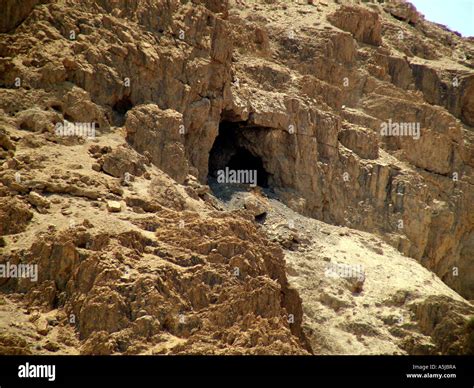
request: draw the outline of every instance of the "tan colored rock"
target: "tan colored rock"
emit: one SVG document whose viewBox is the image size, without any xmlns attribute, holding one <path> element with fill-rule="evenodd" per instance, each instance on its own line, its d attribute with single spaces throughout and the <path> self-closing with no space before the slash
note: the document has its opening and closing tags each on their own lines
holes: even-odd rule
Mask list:
<svg viewBox="0 0 474 388">
<path fill-rule="evenodd" d="M 81 354 L 86 355 L 110 355 L 114 352 L 117 345 L 107 332 L 103 331 L 99 331 L 92 334 L 84 343 L 81 348 Z"/>
<path fill-rule="evenodd" d="M 33 215 L 28 206 L 18 199 L 14 198 L 2 197 L 4 198 L 0 198 L 0 235 L 16 234 L 22 232 L 27 226 Z"/>
<path fill-rule="evenodd" d="M 32 353 L 30 349 L 29 350 L 30 345 L 25 339 L 20 336 L 14 335 L 5 332 L 0 335 L 0 352 L 4 355 L 31 355 Z"/>
<path fill-rule="evenodd" d="M 177 112 L 169 110 L 163 111 L 156 105 L 144 105 L 135 108 L 128 112 L 125 126 L 127 130 L 127 139 L 134 148 L 140 152 L 149 151 L 153 163 L 162 169 L 178 182 L 182 184 L 188 173 L 188 163 L 186 159 L 184 144 L 182 144 L 184 132 L 186 129 L 182 121 L 182 116 Z"/>
<path fill-rule="evenodd" d="M 253 195 L 247 195 L 244 200 L 244 208 L 251 212 L 254 217 L 257 217 L 262 215 L 266 213 L 267 211 L 267 205 L 260 199 Z"/>
<path fill-rule="evenodd" d="M 132 150 L 122 146 L 120 146 L 108 153 L 103 157 L 102 170 L 111 175 L 118 178 L 124 178 L 128 174 L 138 176 L 140 176 L 144 173 L 147 162 L 146 158 L 138 154 Z"/>
<path fill-rule="evenodd" d="M 379 157 L 378 136 L 370 130 L 368 131 L 363 129 L 353 128 L 345 128 L 339 132 L 338 137 L 339 140 L 343 145 L 352 150 L 363 159 L 376 159 Z"/>
<path fill-rule="evenodd" d="M 118 201 L 107 201 L 107 208 L 109 212 L 114 212 L 112 213 L 119 212 L 122 210 L 121 203 Z"/>
<path fill-rule="evenodd" d="M 43 336 L 46 336 L 50 330 L 50 328 L 48 322 L 46 318 L 42 316 L 40 316 L 35 322 L 35 326 L 38 333 Z"/>
<path fill-rule="evenodd" d="M 53 132 L 55 123 L 57 122 L 59 117 L 56 113 L 44 111 L 36 108 L 32 108 L 21 112 L 17 116 L 16 121 L 19 128 L 27 131 L 36 132 L 43 132 L 48 131 Z"/>
<path fill-rule="evenodd" d="M 328 20 L 335 26 L 352 33 L 355 39 L 361 42 L 378 46 L 382 43 L 381 30 L 382 30 L 380 20 L 377 13 L 361 7 L 345 5 L 341 7 L 334 13 L 328 16 Z"/>
<path fill-rule="evenodd" d="M 394 2 L 383 3 L 384 9 L 386 10 L 395 17 L 399 19 L 403 20 L 412 25 L 416 25 L 417 23 L 422 17 L 417 11 L 415 6 L 407 1 L 398 1 Z"/>
<path fill-rule="evenodd" d="M 4 149 L 5 150 L 15 150 L 15 146 L 12 142 L 10 138 L 4 129 L 0 128 L 0 147 Z"/>
<path fill-rule="evenodd" d="M 8 290 L 19 299 L 0 305 L 0 334 L 0 353 L 46 354 L 50 351 L 30 344 L 38 333 L 24 311 L 59 309 L 61 313 L 42 343 L 62 343 L 58 353 L 111 354 L 413 354 L 461 353 L 470 348 L 461 316 L 472 315 L 474 239 L 473 138 L 469 127 L 472 123 L 472 42 L 418 17 L 409 6 L 363 4 L 349 6 L 330 0 L 315 6 L 270 0 L 227 2 L 212 1 L 126 1 L 85 0 L 47 3 L 33 10 L 26 1 L 21 15 L 9 10 L 12 23 L 19 26 L 0 37 L 0 125 L 6 136 L 0 135 L 2 166 L 0 170 L 0 234 L 9 234 L 1 248 L 2 261 L 38 264 L 39 281 L 8 279 Z M 207 187 L 210 159 L 244 168 L 258 167 L 269 187 L 243 210 L 242 196 L 229 202 Z M 61 137 L 49 131 L 56 122 L 96 123 L 96 138 L 84 140 Z M 381 125 L 389 120 L 396 123 L 420 123 L 421 138 L 380 135 Z M 329 264 L 362 264 L 366 267 L 364 282 L 353 276 L 326 277 Z M 27 202 L 31 191 L 55 198 L 49 212 L 33 218 Z M 102 201 L 123 198 L 131 211 L 115 213 Z M 266 222 L 255 223 L 252 215 L 265 209 Z M 215 140 L 227 130 L 230 135 L 221 145 Z M 238 158 L 238 147 L 247 150 L 244 160 Z M 76 40 L 68 37 L 71 28 L 77 33 Z"/>
<path fill-rule="evenodd" d="M 37 192 L 31 191 L 28 196 L 28 201 L 34 206 L 39 208 L 43 208 L 47 209 L 51 207 L 51 204 L 49 200 L 45 198 Z"/>
<path fill-rule="evenodd" d="M 472 354 L 472 340 L 469 336 L 469 324 L 466 318 L 470 313 L 468 306 L 443 296 L 432 296 L 422 303 L 418 304 L 414 303 L 409 307 L 414 313 L 423 332 L 432 336 L 443 354 Z"/>
</svg>

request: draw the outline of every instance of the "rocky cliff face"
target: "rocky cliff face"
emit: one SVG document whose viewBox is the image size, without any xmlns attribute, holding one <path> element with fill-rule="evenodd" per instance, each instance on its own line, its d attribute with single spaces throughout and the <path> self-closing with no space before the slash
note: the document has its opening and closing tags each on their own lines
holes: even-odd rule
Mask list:
<svg viewBox="0 0 474 388">
<path fill-rule="evenodd" d="M 0 353 L 63 353 L 320 354 L 361 353 L 459 354 L 472 352 L 472 325 L 468 325 L 474 294 L 474 42 L 426 20 L 409 3 L 398 1 L 381 4 L 353 1 L 211 0 L 25 1 L 6 0 L 0 30 L 0 265 L 37 265 L 37 281 L 0 275 Z M 216 172 L 229 166 L 257 169 L 260 189 L 216 183 Z M 342 276 L 339 268 L 363 268 L 364 277 Z"/>
</svg>

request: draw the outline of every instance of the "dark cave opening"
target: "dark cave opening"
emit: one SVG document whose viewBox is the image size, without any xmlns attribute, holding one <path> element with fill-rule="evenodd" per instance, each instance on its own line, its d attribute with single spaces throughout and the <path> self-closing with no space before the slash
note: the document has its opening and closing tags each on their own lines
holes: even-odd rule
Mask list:
<svg viewBox="0 0 474 388">
<path fill-rule="evenodd" d="M 270 174 L 266 171 L 262 158 L 246 147 L 246 143 L 243 133 L 246 124 L 224 121 L 219 125 L 219 133 L 210 152 L 208 170 L 209 172 L 208 179 L 218 183 L 228 183 L 247 184 L 251 186 L 259 186 L 263 188 L 268 188 Z"/>
<path fill-rule="evenodd" d="M 125 119 L 125 114 L 134 106 L 129 96 L 123 96 L 122 98 L 116 101 L 112 108 L 114 115 L 114 121 L 115 125 L 120 126 L 124 125 Z"/>
<path fill-rule="evenodd" d="M 116 112 L 121 115 L 125 115 L 125 113 L 133 107 L 133 105 L 129 97 L 130 96 L 124 96 L 114 104 L 113 109 Z"/>
</svg>

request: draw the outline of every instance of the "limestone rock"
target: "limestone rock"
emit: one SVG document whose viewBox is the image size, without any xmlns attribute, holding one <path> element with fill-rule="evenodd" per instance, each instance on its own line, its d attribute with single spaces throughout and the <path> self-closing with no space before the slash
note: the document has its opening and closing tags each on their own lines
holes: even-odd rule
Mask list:
<svg viewBox="0 0 474 388">
<path fill-rule="evenodd" d="M 45 2 L 44 0 L 28 0 L 24 1 L 18 0 L 6 0 L 2 5 L 2 10 L 3 16 L 0 23 L 0 33 L 8 32 L 18 26 L 31 12 L 35 5 Z"/>
<path fill-rule="evenodd" d="M 345 128 L 339 132 L 338 137 L 339 140 L 343 145 L 352 150 L 363 159 L 376 159 L 379 157 L 378 136 L 371 131 L 367 131 L 363 129 L 353 128 Z"/>
<path fill-rule="evenodd" d="M 182 116 L 177 112 L 170 110 L 163 111 L 156 105 L 145 105 L 139 106 L 128 112 L 125 126 L 127 130 L 127 139 L 136 150 L 143 153 L 148 150 L 153 163 L 167 173 L 178 182 L 182 184 L 188 173 L 188 163 L 186 158 L 184 145 L 182 143 L 183 135 L 179 132 L 185 130 L 182 120 Z"/>
<path fill-rule="evenodd" d="M 86 355 L 112 355 L 117 345 L 106 331 L 99 331 L 92 334 L 82 346 L 81 349 L 81 354 Z"/>
<path fill-rule="evenodd" d="M 431 297 L 423 303 L 419 304 L 414 304 L 410 307 L 414 312 L 423 332 L 427 333 L 434 338 L 440 349 L 443 354 L 471 354 L 472 348 L 470 350 L 469 337 L 468 325 L 465 314 L 469 314 L 469 309 L 443 296 Z"/>
<path fill-rule="evenodd" d="M 0 147 L 4 149 L 5 150 L 15 150 L 15 146 L 8 135 L 5 130 L 0 128 Z"/>
<path fill-rule="evenodd" d="M 244 202 L 244 208 L 251 212 L 254 217 L 258 217 L 264 215 L 267 211 L 267 205 L 260 199 L 253 195 L 249 195 L 245 197 Z"/>
<path fill-rule="evenodd" d="M 23 338 L 19 336 L 13 335 L 5 332 L 5 333 L 0 334 L 0 350 L 3 355 L 31 355 L 32 351 L 29 349 L 29 345 L 27 341 Z"/>
<path fill-rule="evenodd" d="M 47 335 L 50 330 L 50 328 L 47 320 L 45 317 L 41 316 L 35 322 L 36 329 L 39 334 L 44 336 Z"/>
<path fill-rule="evenodd" d="M 56 113 L 44 111 L 39 109 L 31 108 L 33 109 L 28 109 L 21 112 L 17 115 L 17 126 L 21 129 L 28 131 L 37 132 L 42 132 L 49 131 L 53 132 L 54 128 L 54 124 L 58 121 L 58 116 Z"/>
<path fill-rule="evenodd" d="M 352 33 L 355 39 L 361 42 L 378 46 L 382 43 L 381 33 L 382 27 L 377 13 L 357 6 L 342 6 L 334 13 L 328 16 L 329 21 L 336 26 L 344 30 Z"/>
<path fill-rule="evenodd" d="M 415 7 L 410 3 L 406 1 L 398 1 L 394 2 L 384 3 L 384 9 L 388 11 L 392 15 L 398 19 L 404 20 L 412 25 L 416 25 L 417 23 L 422 17 L 417 11 Z"/>
<path fill-rule="evenodd" d="M 28 196 L 28 201 L 34 206 L 38 208 L 50 208 L 51 205 L 49 200 L 45 198 L 37 192 L 31 191 Z"/>
<path fill-rule="evenodd" d="M 145 170 L 146 158 L 135 153 L 134 151 L 122 146 L 123 147 L 119 147 L 108 153 L 103 157 L 102 168 L 106 173 L 118 178 L 124 178 L 127 174 L 141 176 Z"/>
<path fill-rule="evenodd" d="M 143 0 L 38 2 L 6 0 L 0 32 L 0 224 L 1 262 L 38 265 L 38 281 L 5 278 L 0 285 L 0 353 L 21 354 L 241 354 L 472 354 L 472 332 L 465 320 L 474 312 L 470 301 L 474 293 L 474 151 L 473 122 L 474 70 L 472 41 L 424 19 L 407 2 L 341 4 L 346 2 L 331 0 L 316 2 L 180 0 Z M 258 173 L 257 189 L 245 183 L 215 182 L 216 167 Z M 56 124 L 94 124 L 95 136 L 83 138 L 56 133 Z M 30 316 L 57 310 L 39 347 L 32 341 L 39 336 Z M 388 126 L 412 132 L 383 132 Z"/>
<path fill-rule="evenodd" d="M 109 212 L 120 212 L 121 210 L 121 203 L 117 201 L 107 201 L 107 208 Z"/>
<path fill-rule="evenodd" d="M 0 199 L 0 235 L 16 234 L 22 232 L 26 227 L 33 216 L 32 212 L 29 209 L 23 202 L 16 198 L 8 198 L 4 197 Z"/>
</svg>

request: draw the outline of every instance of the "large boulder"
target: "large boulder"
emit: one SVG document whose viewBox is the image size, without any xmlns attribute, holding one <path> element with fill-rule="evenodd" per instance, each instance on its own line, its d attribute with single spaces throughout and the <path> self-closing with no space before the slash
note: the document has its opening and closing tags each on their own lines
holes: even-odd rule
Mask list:
<svg viewBox="0 0 474 388">
<path fill-rule="evenodd" d="M 130 174 L 136 176 L 141 176 L 145 171 L 145 164 L 147 163 L 147 159 L 143 156 L 138 154 L 133 150 L 124 146 L 120 146 L 103 156 L 102 169 L 105 172 L 117 178 L 126 178 L 126 174 Z"/>
</svg>

